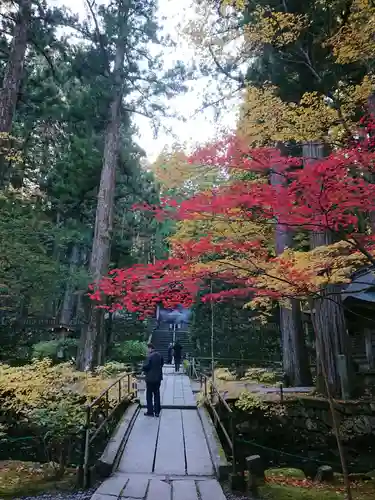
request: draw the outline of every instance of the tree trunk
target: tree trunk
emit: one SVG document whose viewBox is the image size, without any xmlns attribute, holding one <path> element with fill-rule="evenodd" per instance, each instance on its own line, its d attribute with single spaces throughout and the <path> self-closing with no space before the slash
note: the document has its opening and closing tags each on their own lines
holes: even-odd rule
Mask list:
<svg viewBox="0 0 375 500">
<path fill-rule="evenodd" d="M 350 341 L 346 325 L 346 321 L 340 292 L 341 287 L 333 285 L 329 285 L 321 292 L 321 297 L 314 300 L 311 315 L 314 329 L 317 340 L 316 344 L 317 366 L 317 388 L 321 393 L 326 393 L 327 388 L 324 380 L 322 366 L 322 356 L 319 350 L 323 349 L 326 362 L 325 370 L 329 387 L 333 397 L 340 397 L 342 394 L 342 385 L 343 381 L 340 372 L 338 356 L 341 355 L 345 356 L 346 363 L 346 367 L 349 378 L 346 385 L 349 393 L 352 391 L 352 361 L 350 355 Z M 305 159 L 305 163 L 315 161 L 324 156 L 324 145 L 320 143 L 306 143 L 303 147 L 303 155 Z M 312 249 L 321 246 L 333 243 L 333 235 L 327 231 L 310 233 L 310 245 Z"/>
<path fill-rule="evenodd" d="M 7 136 L 1 137 L 1 134 L 7 134 L 11 131 L 13 118 L 17 102 L 17 98 L 23 73 L 24 60 L 26 51 L 28 30 L 31 20 L 31 0 L 20 0 L 19 7 L 14 28 L 12 46 L 7 64 L 5 70 L 2 86 L 0 90 L 0 149 L 3 145 L 7 149 Z M 6 184 L 8 171 L 8 163 L 2 154 L 0 157 L 0 188 Z"/>
<path fill-rule="evenodd" d="M 312 379 L 309 365 L 309 361 L 302 320 L 300 301 L 293 298 L 290 302 L 290 308 L 284 307 L 280 307 L 280 325 L 282 333 L 282 337 L 283 369 L 288 379 L 288 383 L 294 387 L 304 387 L 312 385 Z"/>
<path fill-rule="evenodd" d="M 116 167 L 119 151 L 121 116 L 122 101 L 124 89 L 123 72 L 127 31 L 127 19 L 129 8 L 129 2 L 122 2 L 123 11 L 119 13 L 120 32 L 117 42 L 114 68 L 113 72 L 114 84 L 112 101 L 110 105 L 109 120 L 105 134 L 103 164 L 101 175 L 96 214 L 95 229 L 90 262 L 90 272 L 95 284 L 107 272 L 110 259 L 110 255 L 113 220 L 114 198 L 116 183 Z M 91 305 L 87 325 L 82 331 L 80 349 L 77 364 L 78 370 L 90 370 L 95 366 L 104 362 L 105 346 L 104 318 L 103 309 L 98 309 Z"/>
<path fill-rule="evenodd" d="M 72 320 L 73 316 L 74 307 L 76 302 L 76 295 L 74 294 L 75 290 L 73 286 L 68 282 L 65 290 L 62 308 L 60 316 L 60 323 L 63 325 L 69 325 Z M 80 256 L 80 251 L 79 246 L 75 244 L 72 248 L 69 261 L 70 261 L 70 277 L 75 272 L 79 264 Z"/>
<path fill-rule="evenodd" d="M 13 117 L 17 101 L 17 97 L 23 73 L 23 68 L 27 42 L 28 29 L 30 24 L 31 12 L 31 0 L 19 0 L 19 10 L 17 14 L 16 23 L 14 29 L 12 47 L 7 65 L 5 71 L 2 88 L 0 91 L 0 132 L 8 133 L 11 129 Z"/>
<path fill-rule="evenodd" d="M 308 355 L 304 332 L 300 305 L 300 301 L 296 299 L 291 299 L 289 307 L 280 306 L 280 325 L 282 340 L 282 352 L 283 368 L 288 384 L 295 387 L 310 386 L 312 383 L 311 373 L 309 368 Z M 276 224 L 275 236 L 276 255 L 280 255 L 287 247 L 291 248 L 293 244 L 292 231 L 282 224 Z M 281 176 L 275 172 L 271 174 L 271 184 L 274 186 L 281 185 L 283 181 Z"/>
</svg>

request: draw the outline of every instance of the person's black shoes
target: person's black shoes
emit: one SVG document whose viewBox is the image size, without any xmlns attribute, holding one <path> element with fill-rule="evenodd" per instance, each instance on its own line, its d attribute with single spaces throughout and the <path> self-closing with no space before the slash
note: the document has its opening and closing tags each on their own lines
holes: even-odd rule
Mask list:
<svg viewBox="0 0 375 500">
<path fill-rule="evenodd" d="M 147 412 L 145 412 L 144 415 L 149 417 L 153 417 L 154 415 L 155 414 L 151 414 Z"/>
<path fill-rule="evenodd" d="M 154 415 L 156 416 L 154 417 L 158 417 L 157 418 L 161 415 L 158 413 Z"/>
</svg>

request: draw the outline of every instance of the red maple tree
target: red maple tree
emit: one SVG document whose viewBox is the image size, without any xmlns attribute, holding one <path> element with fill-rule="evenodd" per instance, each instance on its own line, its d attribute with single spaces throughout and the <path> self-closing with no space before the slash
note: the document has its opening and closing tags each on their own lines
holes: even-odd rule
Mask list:
<svg viewBox="0 0 375 500">
<path fill-rule="evenodd" d="M 349 148 L 336 151 L 321 160 L 309 161 L 300 157 L 285 157 L 276 149 L 268 148 L 250 149 L 236 137 L 232 136 L 194 153 L 189 161 L 202 165 L 219 167 L 231 174 L 233 170 L 252 174 L 251 180 L 234 180 L 223 186 L 200 193 L 179 203 L 174 200 L 163 199 L 160 207 L 151 207 L 145 204 L 137 208 L 152 211 L 158 219 L 165 217 L 186 220 L 215 218 L 228 220 L 233 219 L 245 222 L 261 222 L 275 226 L 275 222 L 287 229 L 329 234 L 333 240 L 342 240 L 348 243 L 353 253 L 360 252 L 373 264 L 373 236 L 367 231 L 363 231 L 363 216 L 375 211 L 375 184 L 372 183 L 375 159 L 372 135 L 373 123 L 360 124 L 366 127 L 359 140 L 353 141 Z M 275 256 L 262 238 L 253 238 L 249 241 L 240 241 L 235 238 L 226 237 L 219 240 L 210 234 L 197 240 L 185 241 L 175 245 L 170 259 L 146 265 L 136 265 L 128 269 L 115 269 L 92 290 L 91 299 L 102 302 L 101 306 L 113 310 L 123 308 L 140 313 L 142 317 L 154 314 L 157 303 L 172 309 L 177 303 L 190 307 L 199 288 L 206 280 L 214 277 L 232 284 L 232 289 L 206 296 L 204 300 L 220 300 L 248 295 L 262 295 L 277 299 L 290 296 L 303 297 L 320 291 L 312 286 L 312 273 L 327 272 L 326 268 L 299 270 L 284 256 Z M 216 258 L 243 256 L 255 264 L 247 276 L 229 268 L 214 271 L 208 267 L 197 270 L 196 263 Z M 259 274 L 266 272 L 264 267 L 259 262 L 278 264 L 278 279 L 290 284 L 285 295 L 282 287 L 265 286 L 264 279 L 259 286 Z M 283 181 L 275 184 L 265 181 L 273 173 Z M 103 305 L 104 297 L 109 298 L 109 304 Z"/>
<path fill-rule="evenodd" d="M 98 284 L 90 286 L 90 298 L 98 303 L 98 307 L 103 308 L 112 312 L 124 309 L 139 314 L 140 319 L 154 315 L 157 305 L 161 305 L 165 308 L 172 309 L 179 305 L 190 308 L 197 292 L 198 282 L 184 273 L 184 262 L 179 259 L 172 259 L 158 261 L 154 264 L 137 264 L 129 268 L 112 270 L 107 277 L 103 277 Z"/>
</svg>

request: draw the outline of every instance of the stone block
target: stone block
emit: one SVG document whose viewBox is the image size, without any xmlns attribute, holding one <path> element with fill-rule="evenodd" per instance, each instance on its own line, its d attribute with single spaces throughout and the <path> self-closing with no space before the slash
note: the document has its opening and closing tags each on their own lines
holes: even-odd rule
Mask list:
<svg viewBox="0 0 375 500">
<path fill-rule="evenodd" d="M 315 480 L 319 482 L 333 482 L 334 478 L 334 472 L 332 467 L 327 465 L 319 466 L 316 476 L 315 475 Z"/>
<path fill-rule="evenodd" d="M 262 460 L 260 455 L 253 455 L 246 457 L 245 461 L 248 472 L 248 476 L 247 491 L 250 495 L 257 496 L 258 494 L 258 490 L 260 485 L 264 483 L 265 479 L 265 468 Z"/>
</svg>

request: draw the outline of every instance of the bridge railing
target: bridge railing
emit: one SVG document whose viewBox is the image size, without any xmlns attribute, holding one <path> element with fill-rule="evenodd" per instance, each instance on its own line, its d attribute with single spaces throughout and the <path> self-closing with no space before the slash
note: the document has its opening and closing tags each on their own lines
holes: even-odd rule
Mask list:
<svg viewBox="0 0 375 500">
<path fill-rule="evenodd" d="M 90 450 L 92 445 L 113 417 L 121 405 L 127 401 L 137 397 L 138 387 L 137 385 L 136 372 L 129 372 L 122 375 L 112 383 L 94 400 L 86 407 L 86 422 L 84 436 L 82 472 L 83 470 L 83 483 L 84 487 L 88 487 L 90 482 L 90 476 L 89 472 L 90 462 Z"/>
<path fill-rule="evenodd" d="M 215 428 L 220 428 L 222 435 L 231 454 L 232 458 L 232 470 L 233 476 L 236 476 L 237 467 L 236 444 L 236 437 L 235 413 L 224 398 L 217 387 L 212 381 L 211 377 L 203 372 L 199 363 L 195 358 L 192 358 L 190 364 L 190 376 L 200 381 L 201 394 L 203 394 L 204 404 L 208 407 L 213 418 Z M 224 424 L 226 420 L 227 425 Z"/>
</svg>

